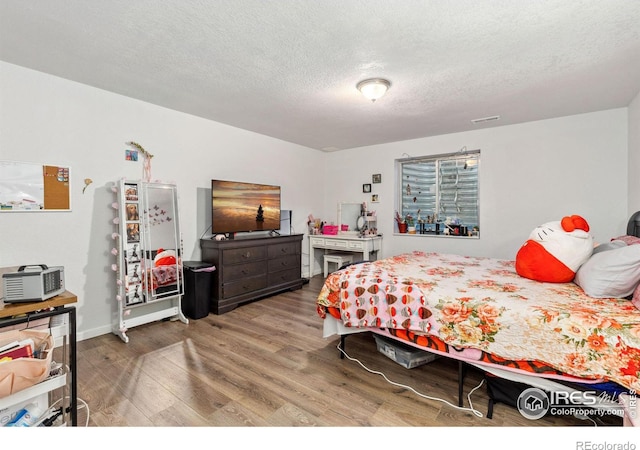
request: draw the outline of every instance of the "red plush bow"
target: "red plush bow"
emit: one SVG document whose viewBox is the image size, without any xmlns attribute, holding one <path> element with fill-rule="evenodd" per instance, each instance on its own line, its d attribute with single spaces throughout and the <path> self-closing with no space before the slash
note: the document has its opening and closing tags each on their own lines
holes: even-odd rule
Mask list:
<svg viewBox="0 0 640 450">
<path fill-rule="evenodd" d="M 566 216 L 562 218 L 561 223 L 562 228 L 567 232 L 571 232 L 577 229 L 583 230 L 588 233 L 590 229 L 586 220 L 582 217 L 578 215 L 573 215 L 571 216 Z"/>
</svg>

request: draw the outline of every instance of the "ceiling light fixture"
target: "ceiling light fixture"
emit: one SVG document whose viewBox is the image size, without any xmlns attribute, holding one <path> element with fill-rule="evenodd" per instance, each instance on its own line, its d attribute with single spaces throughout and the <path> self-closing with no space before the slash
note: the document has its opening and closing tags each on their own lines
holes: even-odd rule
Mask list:
<svg viewBox="0 0 640 450">
<path fill-rule="evenodd" d="M 357 88 L 365 97 L 373 102 L 382 97 L 387 91 L 390 87 L 390 83 L 388 80 L 379 78 L 374 78 L 361 81 L 357 84 Z"/>
</svg>

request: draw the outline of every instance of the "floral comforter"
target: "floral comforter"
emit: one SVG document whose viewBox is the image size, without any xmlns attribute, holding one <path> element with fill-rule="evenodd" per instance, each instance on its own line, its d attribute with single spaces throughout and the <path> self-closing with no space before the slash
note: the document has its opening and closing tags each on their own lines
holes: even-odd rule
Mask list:
<svg viewBox="0 0 640 450">
<path fill-rule="evenodd" d="M 420 252 L 414 252 L 386 259 L 351 266 L 328 276 L 317 300 L 317 312 L 322 317 L 331 314 L 348 327 L 385 328 L 390 334 L 442 351 L 452 348 L 483 355 L 475 359 L 521 368 L 526 365 L 530 372 L 555 372 L 585 379 L 613 381 L 629 389 L 640 391 L 640 311 L 627 299 L 596 299 L 588 296 L 574 283 L 555 284 L 538 282 L 521 277 L 515 272 L 514 261 Z"/>
</svg>

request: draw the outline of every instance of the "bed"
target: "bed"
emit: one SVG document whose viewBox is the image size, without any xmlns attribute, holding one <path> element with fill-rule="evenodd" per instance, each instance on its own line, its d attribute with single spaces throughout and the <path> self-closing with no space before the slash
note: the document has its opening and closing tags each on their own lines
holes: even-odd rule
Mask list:
<svg viewBox="0 0 640 450">
<path fill-rule="evenodd" d="M 515 272 L 515 261 L 416 251 L 376 261 L 353 264 L 327 276 L 316 303 L 317 312 L 324 321 L 324 337 L 342 336 L 340 347 L 344 349 L 344 337 L 355 332 L 369 331 L 447 357 L 482 368 L 488 373 L 541 387 L 549 380 L 584 385 L 610 383 L 632 393 L 640 391 L 640 311 L 629 298 L 596 298 L 588 296 L 576 283 L 544 283 L 521 277 Z M 459 398 L 461 403 L 462 388 L 460 384 Z"/>
<path fill-rule="evenodd" d="M 182 259 L 177 254 L 175 250 L 158 249 L 149 253 L 150 257 L 147 261 L 152 267 L 142 268 L 144 275 L 142 279 L 143 290 L 153 297 L 158 297 L 174 295 L 179 292 L 179 281 L 182 277 Z"/>
<path fill-rule="evenodd" d="M 179 265 L 175 264 L 173 265 L 167 265 L 159 266 L 147 269 L 147 278 L 149 281 L 149 285 L 153 291 L 160 288 L 169 286 L 176 285 L 178 280 L 178 275 Z"/>
</svg>

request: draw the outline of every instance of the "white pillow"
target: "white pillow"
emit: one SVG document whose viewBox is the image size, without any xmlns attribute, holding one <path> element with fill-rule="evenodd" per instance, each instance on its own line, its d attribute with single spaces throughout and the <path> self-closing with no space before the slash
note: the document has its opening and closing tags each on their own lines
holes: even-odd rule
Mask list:
<svg viewBox="0 0 640 450">
<path fill-rule="evenodd" d="M 623 298 L 633 294 L 640 281 L 640 245 L 629 245 L 623 247 L 595 253 L 579 268 L 574 279 L 575 283 L 582 287 L 587 295 L 597 298 Z"/>
</svg>

